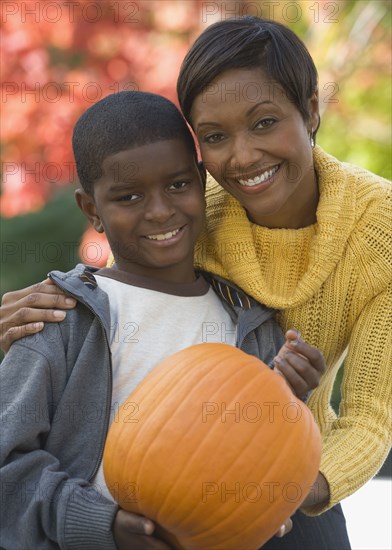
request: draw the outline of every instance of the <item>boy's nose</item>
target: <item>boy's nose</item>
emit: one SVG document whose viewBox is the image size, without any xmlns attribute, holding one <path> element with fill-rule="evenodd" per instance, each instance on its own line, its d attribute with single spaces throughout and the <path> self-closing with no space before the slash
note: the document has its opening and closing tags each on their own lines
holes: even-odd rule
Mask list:
<svg viewBox="0 0 392 550">
<path fill-rule="evenodd" d="M 145 215 L 145 219 L 149 221 L 153 221 L 164 222 L 175 214 L 175 209 L 169 198 L 164 195 L 159 194 L 153 197 L 150 197 L 146 204 Z"/>
</svg>

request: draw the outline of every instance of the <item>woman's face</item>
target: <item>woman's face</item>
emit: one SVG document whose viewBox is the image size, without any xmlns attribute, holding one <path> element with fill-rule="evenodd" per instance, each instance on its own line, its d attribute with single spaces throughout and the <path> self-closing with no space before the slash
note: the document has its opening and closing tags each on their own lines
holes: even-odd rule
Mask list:
<svg viewBox="0 0 392 550">
<path fill-rule="evenodd" d="M 318 190 L 313 166 L 312 151 L 309 134 L 316 128 L 318 120 L 318 101 L 316 93 L 309 101 L 310 119 L 306 124 L 299 111 L 277 83 L 266 77 L 260 69 L 232 69 L 221 74 L 194 101 L 191 112 L 192 125 L 198 139 L 204 164 L 213 177 L 232 195 L 240 202 L 253 222 L 268 227 L 299 228 L 315 223 L 318 198 Z"/>
</svg>

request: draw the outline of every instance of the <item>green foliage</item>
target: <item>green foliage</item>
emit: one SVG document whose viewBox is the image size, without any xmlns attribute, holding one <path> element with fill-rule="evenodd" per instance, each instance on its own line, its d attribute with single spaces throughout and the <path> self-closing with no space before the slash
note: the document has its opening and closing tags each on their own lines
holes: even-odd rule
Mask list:
<svg viewBox="0 0 392 550">
<path fill-rule="evenodd" d="M 330 403 L 332 407 L 336 414 L 339 414 L 339 408 L 341 397 L 341 385 L 343 376 L 344 368 L 344 363 L 340 368 L 335 379 Z"/>
<path fill-rule="evenodd" d="M 67 187 L 55 194 L 52 200 L 48 202 L 44 208 L 38 212 L 11 218 L 1 218 L 2 245 L 1 252 L 1 294 L 28 286 L 45 278 L 48 272 L 54 269 L 66 271 L 73 267 L 79 260 L 78 251 L 81 236 L 86 227 L 86 221 L 75 202 L 72 187 Z"/>
<path fill-rule="evenodd" d="M 319 73 L 319 87 L 321 122 L 320 130 L 316 140 L 327 152 L 341 160 L 358 165 L 386 178 L 391 179 L 391 55 L 390 51 L 391 33 L 391 3 L 387 0 L 372 1 L 368 0 L 329 2 L 324 4 L 320 2 L 312 3 L 303 0 L 300 4 L 304 15 L 308 15 L 308 23 L 304 25 L 304 18 L 289 26 L 301 36 L 313 57 Z"/>
</svg>

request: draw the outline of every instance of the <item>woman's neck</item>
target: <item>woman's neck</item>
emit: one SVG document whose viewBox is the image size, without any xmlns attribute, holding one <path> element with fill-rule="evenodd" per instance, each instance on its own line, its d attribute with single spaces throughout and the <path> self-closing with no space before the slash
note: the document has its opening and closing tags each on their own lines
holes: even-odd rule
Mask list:
<svg viewBox="0 0 392 550">
<path fill-rule="evenodd" d="M 251 213 L 247 212 L 248 219 L 255 224 L 272 229 L 277 228 L 298 229 L 310 226 L 317 222 L 317 210 L 319 199 L 319 193 L 317 173 L 313 170 L 309 176 L 309 181 L 308 185 L 299 187 L 289 198 L 282 208 L 277 212 L 272 214 L 259 216 L 255 212 Z"/>
</svg>

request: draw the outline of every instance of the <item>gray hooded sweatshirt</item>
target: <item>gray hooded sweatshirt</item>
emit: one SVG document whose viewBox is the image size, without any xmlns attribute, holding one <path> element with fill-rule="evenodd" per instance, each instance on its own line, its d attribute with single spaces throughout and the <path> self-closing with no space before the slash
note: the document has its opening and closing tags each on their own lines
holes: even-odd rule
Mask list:
<svg viewBox="0 0 392 550">
<path fill-rule="evenodd" d="M 110 327 L 110 311 L 108 297 L 97 285 L 94 276 L 95 269 L 80 264 L 68 273 L 52 272 L 49 277 L 62 289 L 78 301 L 76 308 L 68 312 L 64 322 L 46 325 L 41 333 L 23 338 L 12 345 L 0 368 L 0 412 L 1 424 L 0 455 L 1 497 L 0 548 L 10 550 L 73 549 L 116 550 L 111 526 L 119 506 L 101 495 L 90 484 L 100 465 L 109 424 L 112 389 L 112 369 L 109 343 Z M 239 289 L 223 280 L 204 274 L 222 299 L 223 305 L 238 326 L 238 347 L 269 364 L 284 341 L 282 333 L 274 318 L 275 311 L 259 304 L 242 293 Z M 230 286 L 230 297 L 236 305 L 229 304 L 225 296 L 225 284 Z"/>
</svg>

